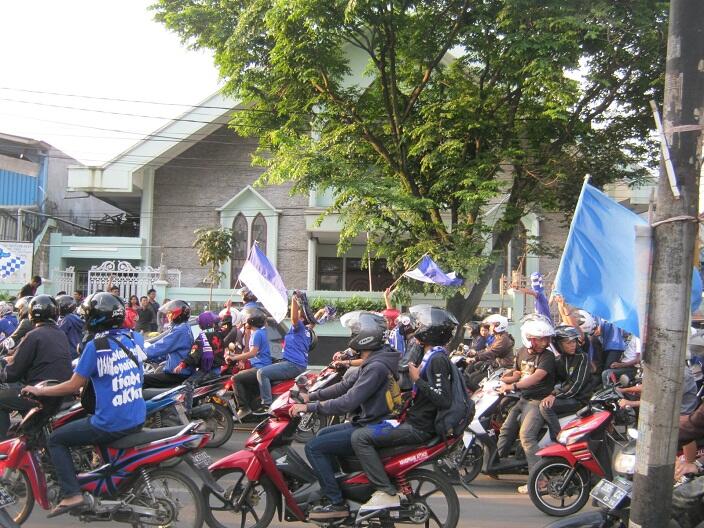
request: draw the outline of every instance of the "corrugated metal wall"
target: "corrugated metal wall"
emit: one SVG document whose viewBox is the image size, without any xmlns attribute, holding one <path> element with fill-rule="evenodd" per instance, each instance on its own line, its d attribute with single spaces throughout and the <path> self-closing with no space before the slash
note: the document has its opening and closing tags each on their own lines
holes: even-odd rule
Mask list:
<svg viewBox="0 0 704 528">
<path fill-rule="evenodd" d="M 37 196 L 38 178 L 6 170 L 0 170 L 0 205 L 5 206 L 28 206 L 36 204 Z"/>
</svg>

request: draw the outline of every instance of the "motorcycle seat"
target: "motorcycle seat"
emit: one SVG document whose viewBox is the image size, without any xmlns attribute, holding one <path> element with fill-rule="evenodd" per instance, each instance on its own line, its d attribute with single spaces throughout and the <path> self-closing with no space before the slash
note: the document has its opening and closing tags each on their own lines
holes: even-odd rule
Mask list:
<svg viewBox="0 0 704 528">
<path fill-rule="evenodd" d="M 173 387 L 169 387 L 167 388 L 150 388 L 142 389 L 142 394 L 145 401 L 153 398 L 157 396 L 173 389 Z"/>
<path fill-rule="evenodd" d="M 430 440 L 421 444 L 413 444 L 401 445 L 378 449 L 377 451 L 382 461 L 398 455 L 434 446 L 443 441 L 440 437 L 435 437 Z M 358 471 L 362 471 L 362 467 L 359 459 L 354 456 L 339 457 L 340 467 L 347 473 Z"/>
<path fill-rule="evenodd" d="M 155 429 L 145 428 L 141 431 L 119 439 L 106 445 L 107 447 L 112 448 L 124 449 L 138 446 L 146 444 L 173 436 L 179 433 L 183 428 L 183 426 L 176 426 L 172 427 L 160 428 Z"/>
</svg>

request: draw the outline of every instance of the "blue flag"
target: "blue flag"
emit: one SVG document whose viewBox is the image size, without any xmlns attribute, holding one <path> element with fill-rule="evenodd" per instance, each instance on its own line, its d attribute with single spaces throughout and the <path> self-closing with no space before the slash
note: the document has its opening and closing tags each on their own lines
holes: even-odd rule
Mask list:
<svg viewBox="0 0 704 528">
<path fill-rule="evenodd" d="M 415 269 L 405 272 L 404 275 L 419 281 L 446 286 L 460 287 L 463 283 L 463 279 L 457 277 L 455 273 L 451 272 L 446 274 L 430 257 L 426 255 Z"/>
<path fill-rule="evenodd" d="M 633 212 L 617 203 L 595 188 L 585 183 L 579 198 L 557 274 L 555 288 L 568 303 L 588 311 L 637 336 L 644 321 L 644 304 L 640 293 L 647 278 L 647 266 L 642 266 L 643 259 L 648 260 L 649 245 L 645 255 L 636 246 L 636 226 L 647 226 L 647 222 Z"/>
<path fill-rule="evenodd" d="M 531 287 L 536 295 L 534 299 L 534 312 L 543 315 L 549 319 L 552 319 L 548 301 L 545 295 L 543 276 L 540 272 L 533 272 L 530 277 L 531 279 Z"/>
</svg>

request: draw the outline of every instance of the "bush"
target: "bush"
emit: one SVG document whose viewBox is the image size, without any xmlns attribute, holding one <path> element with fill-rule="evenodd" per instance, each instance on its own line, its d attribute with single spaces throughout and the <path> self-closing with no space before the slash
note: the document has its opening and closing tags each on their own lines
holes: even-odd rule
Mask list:
<svg viewBox="0 0 704 528">
<path fill-rule="evenodd" d="M 316 311 L 327 305 L 334 306 L 337 310 L 338 316 L 351 311 L 360 310 L 379 312 L 385 308 L 385 304 L 383 300 L 379 299 L 370 299 L 355 296 L 345 299 L 338 299 L 332 300 L 321 298 L 314 298 L 309 300 L 312 309 Z"/>
</svg>

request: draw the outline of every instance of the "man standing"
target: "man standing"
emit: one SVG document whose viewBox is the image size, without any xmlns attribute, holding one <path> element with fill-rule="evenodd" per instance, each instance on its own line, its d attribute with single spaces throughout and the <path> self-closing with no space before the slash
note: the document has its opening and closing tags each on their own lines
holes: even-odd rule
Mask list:
<svg viewBox="0 0 704 528">
<path fill-rule="evenodd" d="M 149 306 L 152 310 L 154 315 L 154 319 L 152 324 L 149 331 L 158 331 L 158 324 L 159 310 L 160 306 L 156 299 L 156 290 L 152 288 L 148 290 L 147 295 L 149 302 Z"/>
<path fill-rule="evenodd" d="M 32 297 L 36 295 L 36 291 L 38 287 L 42 284 L 42 278 L 38 275 L 32 277 L 31 281 L 23 286 L 18 296 L 18 299 L 24 297 L 28 297 L 26 296 Z"/>
</svg>

